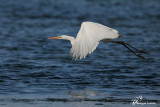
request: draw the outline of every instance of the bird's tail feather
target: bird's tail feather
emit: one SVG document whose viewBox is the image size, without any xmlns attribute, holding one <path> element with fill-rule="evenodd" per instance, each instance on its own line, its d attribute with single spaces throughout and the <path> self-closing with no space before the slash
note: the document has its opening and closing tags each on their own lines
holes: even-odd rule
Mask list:
<svg viewBox="0 0 160 107">
<path fill-rule="evenodd" d="M 124 35 L 120 34 L 119 34 L 118 38 L 124 37 Z"/>
</svg>

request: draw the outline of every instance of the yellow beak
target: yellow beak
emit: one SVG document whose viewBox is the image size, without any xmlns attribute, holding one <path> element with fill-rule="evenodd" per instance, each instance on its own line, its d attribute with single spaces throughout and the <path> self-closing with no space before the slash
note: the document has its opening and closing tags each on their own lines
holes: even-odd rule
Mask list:
<svg viewBox="0 0 160 107">
<path fill-rule="evenodd" d="M 50 39 L 59 39 L 61 37 L 50 37 L 52 38 L 47 38 Z"/>
</svg>

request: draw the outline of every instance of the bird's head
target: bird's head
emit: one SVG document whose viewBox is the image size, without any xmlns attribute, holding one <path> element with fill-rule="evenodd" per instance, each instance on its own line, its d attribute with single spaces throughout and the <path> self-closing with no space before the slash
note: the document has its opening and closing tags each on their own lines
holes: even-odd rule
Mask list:
<svg viewBox="0 0 160 107">
<path fill-rule="evenodd" d="M 63 35 L 55 37 L 51 37 L 47 39 L 63 39 Z"/>
<path fill-rule="evenodd" d="M 47 39 L 57 39 L 70 40 L 72 42 L 74 39 L 75 38 L 70 36 L 64 35 L 60 35 L 62 36 L 52 37 Z"/>
</svg>

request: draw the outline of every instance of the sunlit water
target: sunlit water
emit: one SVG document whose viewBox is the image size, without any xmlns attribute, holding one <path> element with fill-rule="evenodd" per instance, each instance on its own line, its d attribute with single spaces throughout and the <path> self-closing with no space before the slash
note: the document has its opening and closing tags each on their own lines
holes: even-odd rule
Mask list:
<svg viewBox="0 0 160 107">
<path fill-rule="evenodd" d="M 8 105 L 4 101 L 15 102 L 13 101 L 25 102 L 26 100 L 30 102 L 35 101 L 60 101 L 64 102 L 71 101 L 90 101 L 113 102 L 123 102 L 132 103 L 132 99 L 140 95 L 147 99 L 156 102 L 158 105 L 160 98 L 160 34 L 160 26 L 159 22 L 160 16 L 160 5 L 158 0 L 111 0 L 106 1 L 96 0 L 35 0 L 1 0 L 0 5 L 0 105 Z M 116 29 L 126 37 L 119 39 L 119 40 L 127 42 L 140 49 L 146 50 L 149 54 L 144 55 L 146 59 L 144 60 L 135 56 L 126 49 L 123 46 L 111 43 L 100 43 L 99 47 L 90 55 L 85 59 L 74 61 L 69 55 L 71 45 L 69 41 L 55 40 L 48 40 L 47 37 L 58 36 L 64 34 L 70 35 L 75 37 L 83 21 L 92 21 L 100 23 Z"/>
</svg>

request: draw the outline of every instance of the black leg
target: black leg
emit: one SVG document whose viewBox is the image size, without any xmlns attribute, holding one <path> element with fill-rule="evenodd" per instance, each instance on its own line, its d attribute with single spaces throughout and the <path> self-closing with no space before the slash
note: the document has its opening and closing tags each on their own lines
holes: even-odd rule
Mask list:
<svg viewBox="0 0 160 107">
<path fill-rule="evenodd" d="M 141 53 L 147 54 L 147 52 L 143 50 L 139 50 L 136 48 L 125 42 L 123 43 L 129 46 L 137 51 Z"/>
<path fill-rule="evenodd" d="M 136 48 L 127 43 L 122 41 L 110 41 L 114 43 L 121 44 L 126 47 L 128 50 L 130 50 L 132 53 L 135 54 L 137 57 L 140 57 L 140 58 L 145 59 L 141 54 L 136 54 L 136 52 L 131 49 L 129 47 L 133 48 L 134 49 L 137 51 L 141 53 L 147 53 L 144 50 L 139 50 Z M 129 45 L 127 46 L 127 45 Z M 128 47 L 128 46 L 130 46 Z"/>
</svg>

